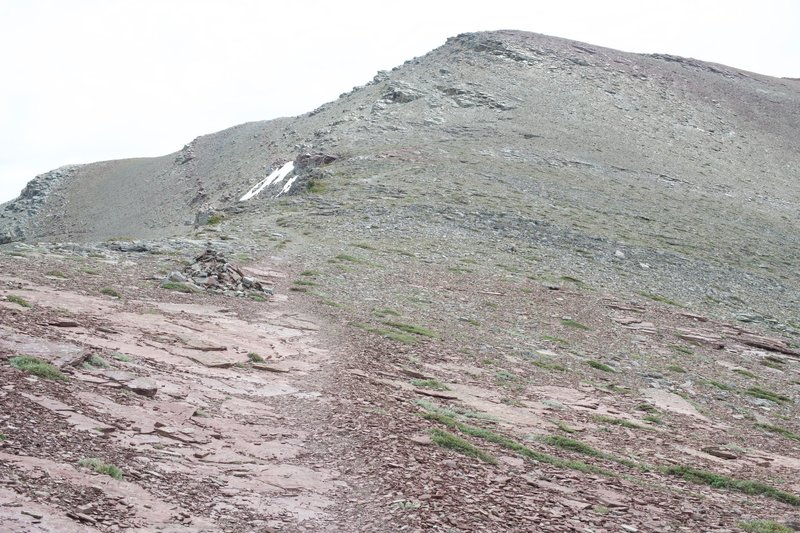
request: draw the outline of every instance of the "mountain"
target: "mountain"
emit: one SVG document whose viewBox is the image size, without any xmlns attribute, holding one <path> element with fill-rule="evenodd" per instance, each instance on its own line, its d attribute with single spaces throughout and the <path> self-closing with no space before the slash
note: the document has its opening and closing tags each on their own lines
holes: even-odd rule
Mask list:
<svg viewBox="0 0 800 533">
<path fill-rule="evenodd" d="M 218 433 L 239 455 L 269 462 L 247 443 L 211 427 L 234 421 L 246 437 L 247 415 L 293 417 L 310 459 L 287 469 L 325 465 L 323 479 L 341 479 L 338 488 L 298 480 L 297 493 L 313 499 L 305 519 L 302 504 L 270 503 L 296 521 L 341 530 L 384 530 L 383 523 L 429 530 L 566 530 L 573 526 L 671 532 L 680 523 L 701 531 L 766 520 L 800 524 L 796 401 L 800 396 L 800 182 L 800 83 L 667 54 L 634 54 L 537 34 L 499 31 L 461 35 L 302 116 L 244 124 L 196 139 L 171 155 L 63 167 L 34 178 L 16 200 L 0 206 L 0 238 L 5 244 L 3 294 L 30 300 L 46 314 L 39 320 L 11 300 L 3 309 L 15 317 L 5 335 L 43 335 L 52 342 L 81 344 L 110 361 L 109 350 L 134 357 L 173 399 L 209 413 L 210 419 L 170 415 L 170 439 L 204 450 Z M 251 501 L 230 489 L 239 511 L 194 506 L 172 485 L 164 490 L 198 522 L 237 530 L 255 517 Z M 77 398 L 65 388 L 48 393 L 70 404 L 100 409 L 94 389 Z M 74 367 L 82 387 L 100 387 L 109 370 Z M 200 484 L 191 455 L 179 449 L 184 486 Z M 79 336 L 42 331 L 40 325 L 71 322 L 87 330 Z M 215 449 L 215 466 L 201 460 L 209 477 L 223 476 L 226 458 Z M 197 395 L 181 377 L 188 360 L 197 366 Z M 109 453 L 140 473 L 143 466 L 114 447 Z M 228 487 L 263 495 L 269 480 L 250 489 L 231 478 Z M 255 281 L 272 286 L 273 299 L 252 293 Z M 274 423 L 264 434 L 294 435 L 287 424 Z M 278 364 L 255 360 L 260 341 Z M 196 442 L 173 427 L 199 427 Z M 225 353 L 224 364 L 192 354 Z M 197 502 L 213 502 L 216 494 L 206 486 Z M 10 341 L 0 345 L 10 358 L 21 349 Z M 228 413 L 223 395 L 240 403 Z M 122 443 L 148 441 L 121 433 Z"/>
</svg>

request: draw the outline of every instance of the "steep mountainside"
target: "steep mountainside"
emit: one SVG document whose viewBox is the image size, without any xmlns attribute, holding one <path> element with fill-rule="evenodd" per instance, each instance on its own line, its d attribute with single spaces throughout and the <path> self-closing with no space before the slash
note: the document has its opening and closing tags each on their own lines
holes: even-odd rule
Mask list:
<svg viewBox="0 0 800 533">
<path fill-rule="evenodd" d="M 537 34 L 501 31 L 460 35 L 303 116 L 249 123 L 200 137 L 170 156 L 63 167 L 33 179 L 19 199 L 0 206 L 1 325 L 0 372 L 11 385 L 0 396 L 14 411 L 0 412 L 0 473 L 15 478 L 14 489 L 0 487 L 0 520 L 28 521 L 2 502 L 24 494 L 29 504 L 61 510 L 44 519 L 90 521 L 59 512 L 86 502 L 58 485 L 46 502 L 36 491 L 36 470 L 61 463 L 74 486 L 96 486 L 74 463 L 90 444 L 130 472 L 139 494 L 117 526 L 247 530 L 253 523 L 286 530 L 561 531 L 733 531 L 768 519 L 800 526 L 800 425 L 800 181 L 800 83 L 676 56 L 631 54 Z M 93 441 L 78 431 L 79 416 L 44 425 L 43 434 L 80 433 L 60 455 L 45 448 L 30 451 L 40 436 L 19 429 L 46 411 L 73 412 L 114 427 Z M 53 351 L 83 353 L 66 365 L 67 383 L 23 378 L 15 357 L 26 349 L 45 358 Z M 227 254 L 238 266 L 210 272 L 192 262 L 207 246 Z M 152 380 L 147 399 L 131 395 L 134 374 Z M 92 526 L 106 531 L 112 519 L 94 506 Z M 148 518 L 150 500 L 164 498 L 180 512 L 161 507 Z M 276 295 L 269 301 L 251 289 L 270 285 Z M 90 352 L 113 368 L 90 365 Z M 287 471 L 292 483 L 269 477 Z"/>
<path fill-rule="evenodd" d="M 517 247 L 536 244 L 551 248 L 566 239 L 566 250 L 556 250 L 559 257 L 583 250 L 598 256 L 621 251 L 656 269 L 663 267 L 691 293 L 680 297 L 742 298 L 755 307 L 754 295 L 739 295 L 731 285 L 756 285 L 785 309 L 797 306 L 797 272 L 800 268 L 800 189 L 797 178 L 800 167 L 800 84 L 674 56 L 630 54 L 540 35 L 506 31 L 460 35 L 423 57 L 377 75 L 373 81 L 308 114 L 296 118 L 250 123 L 196 139 L 177 153 L 158 158 L 102 162 L 55 171 L 64 176 L 36 189 L 47 193 L 7 204 L 0 214 L 0 226 L 9 239 L 94 241 L 118 237 L 151 238 L 188 233 L 199 212 L 236 207 L 238 199 L 280 165 L 308 152 L 325 152 L 338 158 L 323 174 L 330 192 L 326 199 L 350 210 L 344 216 L 352 221 L 356 212 L 387 220 L 399 231 L 413 231 L 408 224 L 427 213 L 447 233 L 494 226 Z M 250 201 L 263 213 L 271 212 L 276 190 Z M 579 257 L 574 261 L 581 274 L 590 275 L 597 269 Z M 306 182 L 298 180 L 292 192 L 300 191 Z M 33 181 L 46 182 L 52 172 Z M 640 289 L 648 282 L 633 280 Z"/>
</svg>

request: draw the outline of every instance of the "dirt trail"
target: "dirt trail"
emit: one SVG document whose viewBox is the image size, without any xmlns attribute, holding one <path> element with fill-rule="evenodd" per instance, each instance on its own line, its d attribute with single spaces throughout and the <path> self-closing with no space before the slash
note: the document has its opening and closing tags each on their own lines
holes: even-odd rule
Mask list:
<svg viewBox="0 0 800 533">
<path fill-rule="evenodd" d="M 167 293 L 162 302 L 143 291 L 137 298 L 121 300 L 31 281 L 19 272 L 16 278 L 4 277 L 5 295 L 12 291 L 31 305 L 30 309 L 3 301 L 0 335 L 0 358 L 26 354 L 46 359 L 61 367 L 69 381 L 61 382 L 29 377 L 3 363 L 0 396 L 5 439 L 0 444 L 0 521 L 6 531 L 69 531 L 135 529 L 139 531 L 186 531 L 323 529 L 336 493 L 346 485 L 317 446 L 309 444 L 310 431 L 324 415 L 328 400 L 319 387 L 331 354 L 319 346 L 316 321 L 294 311 L 283 295 L 267 303 L 212 296 L 202 298 Z M 96 458 L 123 470 L 121 482 L 79 465 L 80 459 Z"/>
</svg>

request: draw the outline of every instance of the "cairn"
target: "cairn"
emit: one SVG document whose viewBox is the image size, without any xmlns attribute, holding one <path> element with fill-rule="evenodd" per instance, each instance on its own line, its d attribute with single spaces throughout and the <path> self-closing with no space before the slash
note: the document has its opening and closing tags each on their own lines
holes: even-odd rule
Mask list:
<svg viewBox="0 0 800 533">
<path fill-rule="evenodd" d="M 223 253 L 208 248 L 204 253 L 199 256 L 181 272 L 173 271 L 162 281 L 162 287 L 171 284 L 179 284 L 194 292 L 205 291 L 240 297 L 251 296 L 271 296 L 273 292 L 271 287 L 266 287 L 260 282 L 246 275 L 236 266 L 227 260 Z"/>
</svg>

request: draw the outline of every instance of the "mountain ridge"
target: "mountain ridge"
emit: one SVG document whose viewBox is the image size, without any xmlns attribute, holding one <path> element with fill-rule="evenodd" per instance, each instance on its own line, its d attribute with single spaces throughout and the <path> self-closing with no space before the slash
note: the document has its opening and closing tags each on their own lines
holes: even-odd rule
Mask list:
<svg viewBox="0 0 800 533">
<path fill-rule="evenodd" d="M 171 155 L 60 168 L 30 183 L 19 202 L 4 205 L 2 227 L 27 241 L 0 244 L 0 479 L 0 524 L 12 530 L 329 531 L 789 531 L 800 526 L 800 278 L 797 84 L 690 59 L 630 54 L 525 32 L 502 31 L 462 35 L 299 117 L 248 123 L 196 139 Z"/>
</svg>

